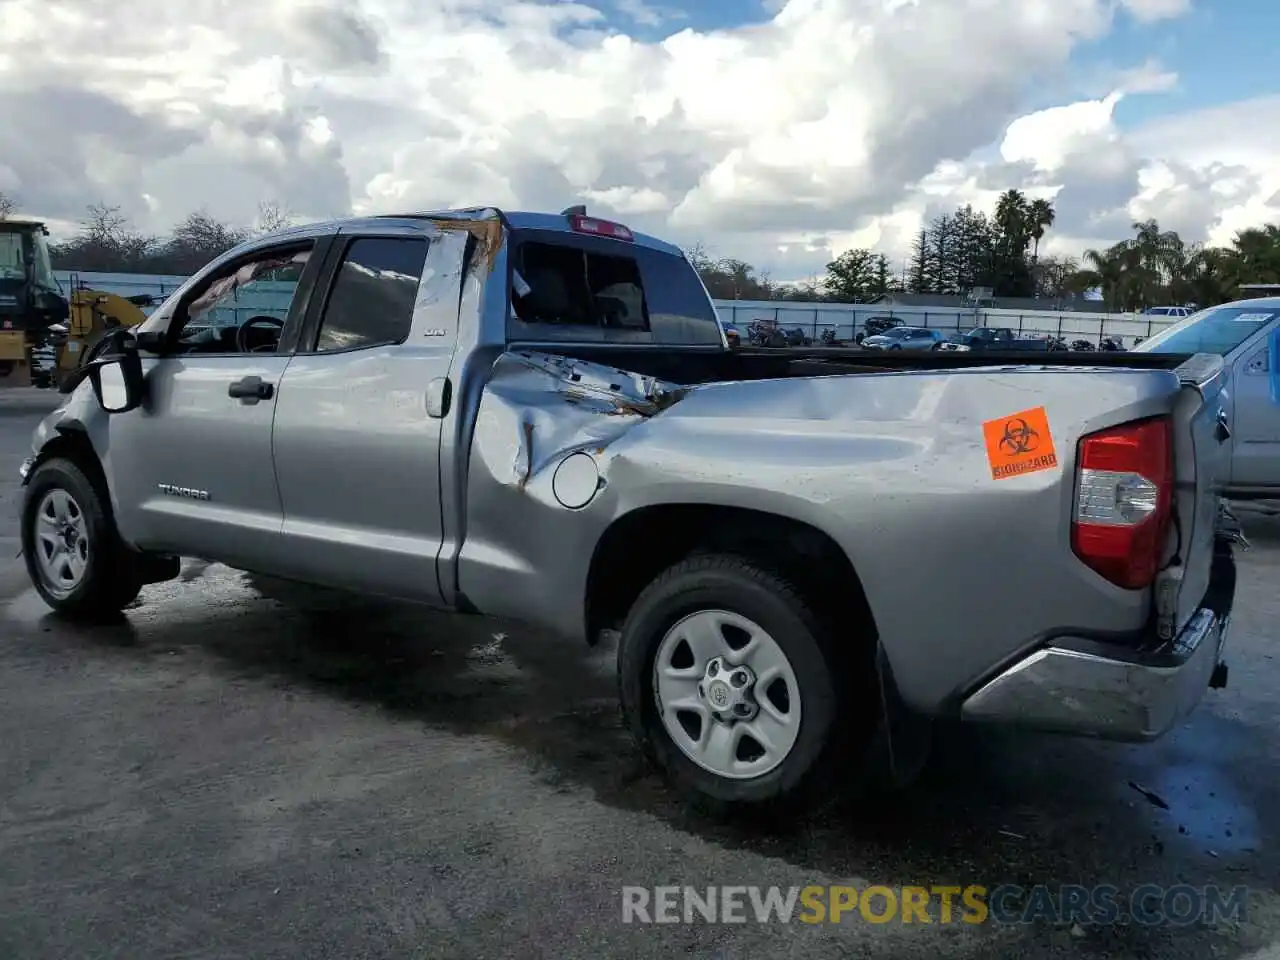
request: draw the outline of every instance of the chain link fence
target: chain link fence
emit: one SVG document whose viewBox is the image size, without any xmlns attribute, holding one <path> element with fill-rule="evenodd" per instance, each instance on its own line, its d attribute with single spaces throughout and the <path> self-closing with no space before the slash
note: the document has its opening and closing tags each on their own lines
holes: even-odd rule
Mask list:
<svg viewBox="0 0 1280 960">
<path fill-rule="evenodd" d="M 1130 346 L 1175 322 L 1174 318 L 1155 315 L 1092 313 L 1073 311 L 1022 311 L 993 308 L 949 308 L 881 305 L 717 300 L 715 304 L 721 320 L 734 325 L 745 335 L 750 324 L 759 321 L 776 324 L 784 330 L 802 330 L 807 337 L 818 343 L 829 329 L 837 341 L 852 341 L 868 320 L 884 318 L 900 321 L 902 325 L 936 330 L 948 335 L 979 327 L 1008 329 L 1022 337 L 1056 338 L 1066 341 L 1085 340 L 1097 346 L 1105 337 L 1117 338 L 1122 346 Z"/>
</svg>

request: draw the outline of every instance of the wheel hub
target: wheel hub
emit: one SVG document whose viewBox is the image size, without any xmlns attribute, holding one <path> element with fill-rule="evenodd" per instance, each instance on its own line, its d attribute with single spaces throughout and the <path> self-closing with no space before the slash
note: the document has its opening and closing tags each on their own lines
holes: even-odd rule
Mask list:
<svg viewBox="0 0 1280 960">
<path fill-rule="evenodd" d="M 689 760 L 717 777 L 746 781 L 765 775 L 787 759 L 799 736 L 802 708 L 799 683 L 783 648 L 759 625 L 743 615 L 709 607 L 684 616 L 666 631 L 653 658 L 654 694 L 666 734 Z"/>
<path fill-rule="evenodd" d="M 754 717 L 759 708 L 754 697 L 755 676 L 750 667 L 743 665 L 735 666 L 726 662 L 723 657 L 715 657 L 708 661 L 704 672 L 703 681 L 699 686 L 699 694 L 710 713 L 718 721 L 748 720 Z"/>
</svg>

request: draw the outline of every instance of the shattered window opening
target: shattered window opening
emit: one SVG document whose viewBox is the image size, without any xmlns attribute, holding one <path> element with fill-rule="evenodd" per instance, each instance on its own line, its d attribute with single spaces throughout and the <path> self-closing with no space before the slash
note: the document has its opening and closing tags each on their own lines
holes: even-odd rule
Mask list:
<svg viewBox="0 0 1280 960">
<path fill-rule="evenodd" d="M 519 249 L 514 288 L 517 293 L 513 305 L 518 317 L 525 322 L 649 331 L 649 319 L 639 267 L 634 258 L 598 253 L 572 246 L 526 242 Z"/>
<path fill-rule="evenodd" d="M 174 333 L 176 349 L 184 353 L 202 353 L 275 352 L 300 282 L 310 260 L 313 245 L 308 243 L 305 249 L 264 252 L 256 259 L 241 262 L 228 272 L 220 272 L 204 282 L 175 314 L 179 329 Z M 237 329 L 255 317 L 259 322 L 247 329 L 242 338 L 237 338 Z"/>
<path fill-rule="evenodd" d="M 512 343 L 574 342 L 724 347 L 718 315 L 702 281 L 687 259 L 677 251 L 658 250 L 642 243 L 627 243 L 557 230 L 519 229 L 511 231 L 507 339 Z M 536 258 L 525 259 L 525 249 L 562 250 L 560 264 L 572 257 L 573 265 L 565 269 L 575 276 L 580 294 L 575 305 L 565 288 L 563 272 L 546 282 L 557 288 L 544 291 L 552 299 L 550 308 L 537 297 L 538 278 L 532 275 Z M 611 313 L 627 322 L 604 324 L 592 311 Z M 567 313 L 559 322 L 550 322 L 546 313 Z M 558 304 L 547 293 L 563 298 Z M 585 255 L 589 270 L 578 257 Z M 618 274 L 619 261 L 626 273 Z"/>
</svg>

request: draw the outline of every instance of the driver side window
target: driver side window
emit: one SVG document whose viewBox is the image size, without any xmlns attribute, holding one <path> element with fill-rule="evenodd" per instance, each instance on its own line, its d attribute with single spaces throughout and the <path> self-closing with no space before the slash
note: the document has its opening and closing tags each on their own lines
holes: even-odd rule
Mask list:
<svg viewBox="0 0 1280 960">
<path fill-rule="evenodd" d="M 185 353 L 273 353 L 277 351 L 281 335 L 297 296 L 299 285 L 311 255 L 311 248 L 266 251 L 252 259 L 241 261 L 213 275 L 191 294 L 178 318 L 181 326 L 175 337 L 180 350 Z"/>
</svg>

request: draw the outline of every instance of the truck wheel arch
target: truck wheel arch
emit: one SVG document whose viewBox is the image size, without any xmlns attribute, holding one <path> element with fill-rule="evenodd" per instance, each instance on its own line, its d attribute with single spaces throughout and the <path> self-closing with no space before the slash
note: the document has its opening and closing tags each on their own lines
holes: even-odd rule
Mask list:
<svg viewBox="0 0 1280 960">
<path fill-rule="evenodd" d="M 48 439 L 36 453 L 35 461 L 32 465 L 32 471 L 45 461 L 57 457 L 62 457 L 75 461 L 92 476 L 105 478 L 101 462 L 84 425 L 77 419 L 67 419 L 59 422 L 56 427 L 56 433 Z"/>
<path fill-rule="evenodd" d="M 79 420 L 67 419 L 57 424 L 55 435 L 49 438 L 39 450 L 26 479 L 31 477 L 41 464 L 53 459 L 62 458 L 74 462 L 97 489 L 112 519 L 118 507 L 107 480 L 104 468 L 87 430 Z M 181 561 L 176 557 L 138 552 L 126 542 L 130 561 L 137 565 L 137 572 L 143 584 L 166 581 L 178 575 Z"/>
<path fill-rule="evenodd" d="M 617 517 L 597 542 L 588 571 L 585 595 L 584 623 L 588 640 L 594 644 L 602 630 L 616 629 L 642 590 L 663 571 L 690 556 L 707 552 L 732 553 L 748 557 L 796 580 L 824 616 L 859 619 L 868 637 L 876 637 L 874 616 L 854 564 L 835 540 L 817 527 L 792 517 L 748 508 L 687 503 L 644 506 Z"/>
</svg>

